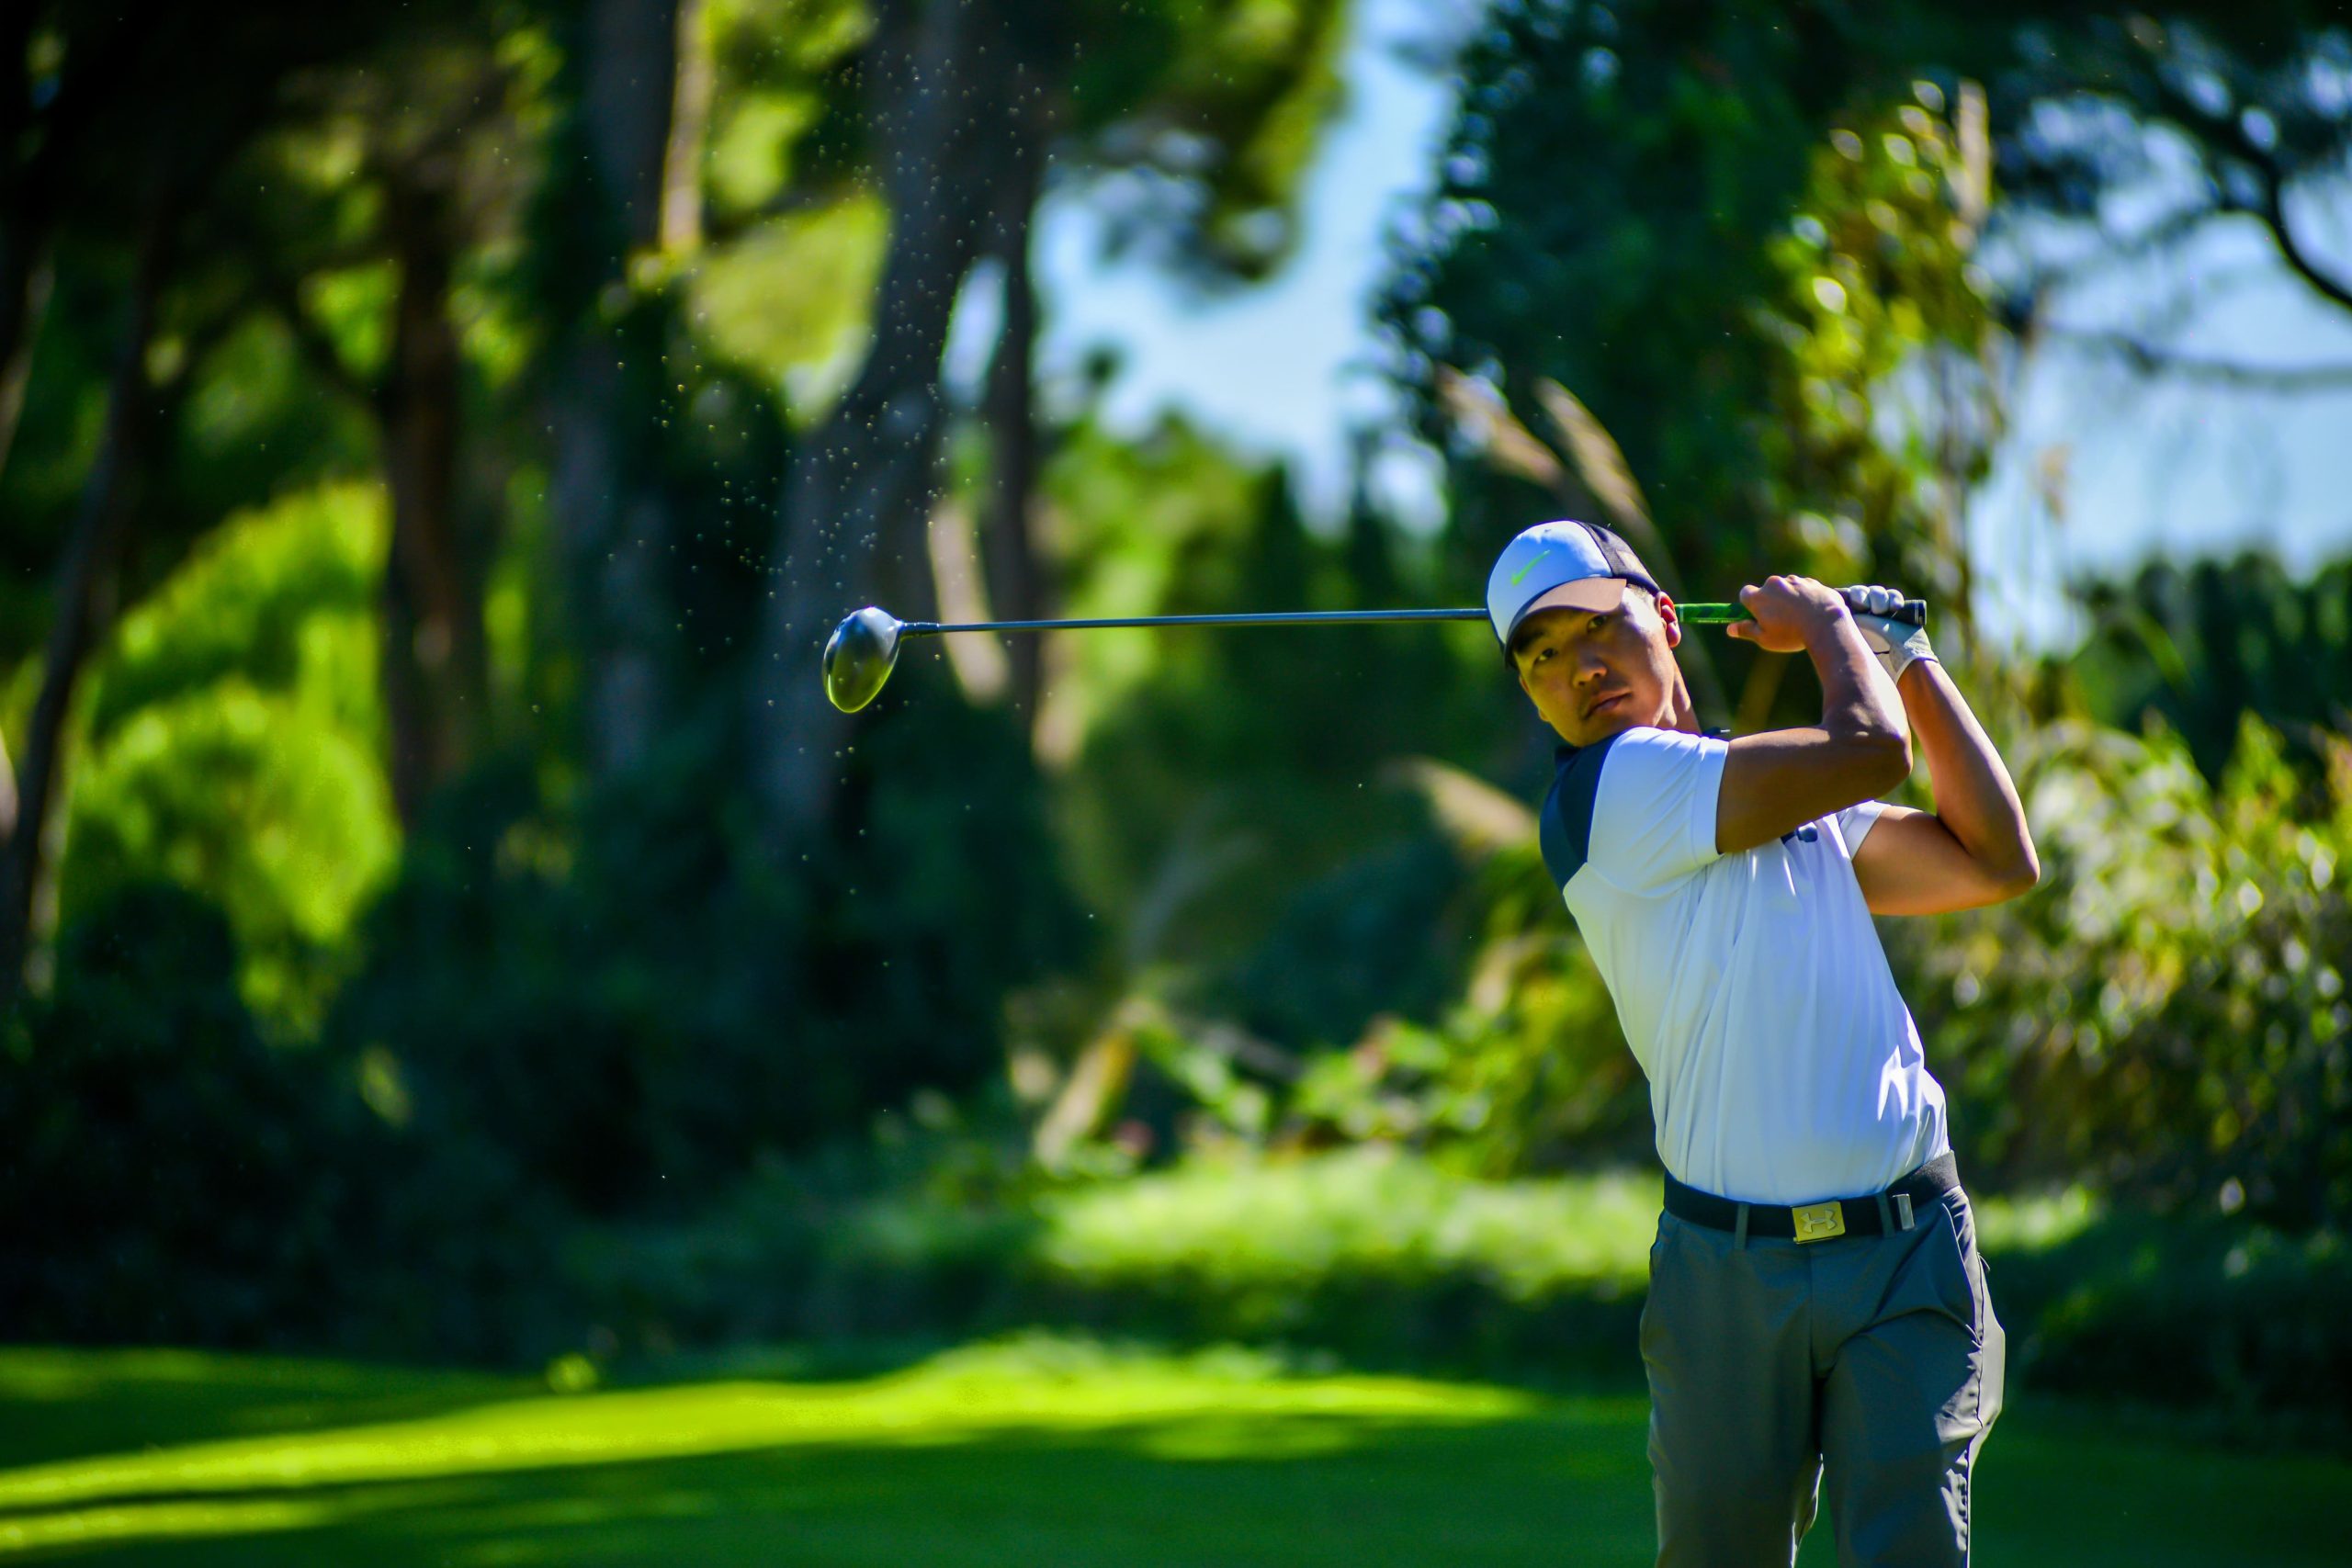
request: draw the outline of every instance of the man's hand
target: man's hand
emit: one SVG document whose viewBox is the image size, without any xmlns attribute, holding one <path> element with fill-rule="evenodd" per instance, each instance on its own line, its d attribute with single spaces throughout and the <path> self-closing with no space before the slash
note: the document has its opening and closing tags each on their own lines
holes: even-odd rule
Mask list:
<svg viewBox="0 0 2352 1568">
<path fill-rule="evenodd" d="M 1807 650 L 1814 637 L 1852 615 L 1849 604 L 1838 592 L 1809 577 L 1775 574 L 1763 584 L 1743 587 L 1738 598 L 1753 619 L 1730 625 L 1726 633 L 1736 639 L 1751 641 L 1770 652 L 1790 653 Z"/>
<path fill-rule="evenodd" d="M 1877 585 L 1847 588 L 1842 594 L 1865 641 L 1890 676 L 1897 680 L 1914 660 L 1935 658 L 1923 626 L 1890 617 L 1905 604 L 1905 596 L 1894 589 Z"/>
</svg>

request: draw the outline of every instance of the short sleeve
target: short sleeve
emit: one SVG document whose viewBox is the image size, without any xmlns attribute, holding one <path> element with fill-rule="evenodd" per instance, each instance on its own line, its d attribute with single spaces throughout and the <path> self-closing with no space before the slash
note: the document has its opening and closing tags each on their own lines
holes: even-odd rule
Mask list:
<svg viewBox="0 0 2352 1568">
<path fill-rule="evenodd" d="M 1883 802 L 1870 799 L 1835 814 L 1837 824 L 1849 859 L 1858 852 L 1862 842 L 1886 807 Z"/>
<path fill-rule="evenodd" d="M 1717 806 L 1728 743 L 1719 739 L 1674 731 L 1637 728 L 1616 736 L 1598 771 L 1588 845 L 1588 862 L 1612 884 L 1632 892 L 1646 892 L 1691 874 L 1719 856 L 1715 845 Z"/>
</svg>

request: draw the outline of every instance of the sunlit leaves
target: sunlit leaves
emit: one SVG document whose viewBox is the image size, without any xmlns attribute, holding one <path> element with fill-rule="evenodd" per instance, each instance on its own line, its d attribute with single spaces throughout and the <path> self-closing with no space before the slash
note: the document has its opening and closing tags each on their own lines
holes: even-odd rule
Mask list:
<svg viewBox="0 0 2352 1568">
<path fill-rule="evenodd" d="M 1973 260 L 1982 169 L 1972 167 L 1940 88 L 1921 81 L 1908 101 L 1861 114 L 1812 152 L 1803 200 L 1767 251 L 1777 283 L 1754 311 L 1758 332 L 1779 351 L 1767 367 L 1771 415 L 1758 429 L 1769 465 L 1767 513 L 1784 567 L 1837 582 L 1892 576 L 1954 614 L 1962 614 L 1954 487 L 1981 478 L 2000 418 L 1990 383 L 1976 361 L 1993 329 Z"/>
<path fill-rule="evenodd" d="M 78 765 L 61 881 L 66 908 L 88 911 L 117 888 L 145 880 L 169 881 L 218 903 L 240 942 L 242 988 L 250 1006 L 284 1026 L 311 1027 L 349 958 L 356 919 L 392 869 L 399 841 L 379 751 L 374 603 L 387 529 L 380 495 L 369 487 L 344 486 L 311 492 L 225 524 L 161 592 L 123 622 L 115 649 L 96 669 L 86 754 Z"/>
<path fill-rule="evenodd" d="M 715 129 L 706 160 L 709 198 L 722 208 L 750 211 L 775 200 L 785 188 L 791 172 L 790 152 L 794 141 L 815 120 L 820 106 L 813 95 L 780 94 L 730 101 Z"/>
<path fill-rule="evenodd" d="M 860 194 L 826 207 L 771 220 L 732 243 L 706 253 L 687 288 L 695 334 L 724 361 L 743 367 L 787 391 L 795 422 L 806 429 L 823 418 L 858 368 L 866 347 L 867 309 L 886 247 L 888 215 L 879 198 Z"/>
</svg>

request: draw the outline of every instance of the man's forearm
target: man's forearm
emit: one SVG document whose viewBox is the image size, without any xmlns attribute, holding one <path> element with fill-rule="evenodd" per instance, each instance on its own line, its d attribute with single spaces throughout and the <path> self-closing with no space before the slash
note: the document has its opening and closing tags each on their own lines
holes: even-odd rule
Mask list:
<svg viewBox="0 0 2352 1568">
<path fill-rule="evenodd" d="M 2038 876 L 2038 862 L 2016 789 L 1998 754 L 1940 662 L 1923 657 L 1905 668 L 1898 688 L 1917 748 L 1926 758 L 1938 818 L 1975 861 L 2004 881 L 2029 884 Z"/>
<path fill-rule="evenodd" d="M 1849 615 L 1841 614 L 1833 620 L 1825 619 L 1806 637 L 1807 649 L 1819 676 L 1824 700 L 1822 728 L 1834 735 L 1887 736 L 1906 742 L 1909 735 L 1901 697 L 1874 654 L 1870 649 Z"/>
</svg>

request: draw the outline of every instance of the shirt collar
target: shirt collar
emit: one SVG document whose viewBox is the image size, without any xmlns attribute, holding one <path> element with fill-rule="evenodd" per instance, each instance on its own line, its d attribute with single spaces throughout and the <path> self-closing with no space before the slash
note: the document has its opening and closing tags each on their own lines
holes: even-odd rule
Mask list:
<svg viewBox="0 0 2352 1568">
<path fill-rule="evenodd" d="M 1555 745 L 1555 768 L 1566 765 L 1582 749 L 1562 742 Z M 1701 735 L 1708 739 L 1728 741 L 1733 738 L 1729 728 L 1702 728 Z"/>
</svg>

